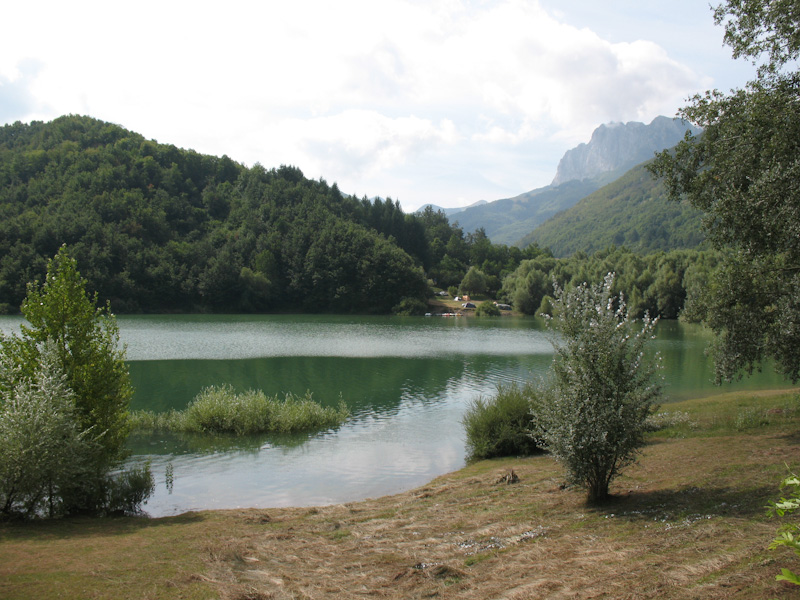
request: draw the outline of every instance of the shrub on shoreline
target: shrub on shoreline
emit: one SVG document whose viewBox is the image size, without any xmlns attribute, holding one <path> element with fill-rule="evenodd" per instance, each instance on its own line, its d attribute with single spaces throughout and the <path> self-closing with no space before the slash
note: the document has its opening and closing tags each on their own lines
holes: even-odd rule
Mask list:
<svg viewBox="0 0 800 600">
<path fill-rule="evenodd" d="M 144 410 L 132 411 L 130 422 L 132 430 L 166 430 L 178 432 L 246 435 L 260 433 L 290 433 L 325 429 L 339 425 L 349 416 L 349 411 L 341 399 L 338 407 L 325 407 L 313 400 L 311 392 L 301 396 L 289 393 L 282 399 L 277 396 L 268 396 L 261 390 L 249 390 L 238 395 L 230 385 L 204 388 L 184 410 L 159 413 Z"/>
<path fill-rule="evenodd" d="M 540 451 L 536 441 L 531 435 L 532 423 L 532 401 L 537 392 L 532 383 L 528 383 L 521 387 L 515 383 L 499 386 L 496 394 L 487 399 L 480 397 L 470 401 L 462 421 L 465 429 L 468 455 L 469 461 L 508 456 L 523 456 L 533 454 Z"/>
</svg>

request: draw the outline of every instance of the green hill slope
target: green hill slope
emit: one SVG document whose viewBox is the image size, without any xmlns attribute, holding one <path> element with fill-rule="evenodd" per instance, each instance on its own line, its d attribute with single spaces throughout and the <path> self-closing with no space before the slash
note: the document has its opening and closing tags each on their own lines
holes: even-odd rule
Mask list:
<svg viewBox="0 0 800 600">
<path fill-rule="evenodd" d="M 523 248 L 533 243 L 550 249 L 555 256 L 567 256 L 579 251 L 590 253 L 612 246 L 623 246 L 638 253 L 694 248 L 700 246 L 704 240 L 700 212 L 686 204 L 668 201 L 663 186 L 646 171 L 643 165 L 638 165 L 621 177 L 586 197 L 572 207 L 554 216 L 518 242 Z"/>
<path fill-rule="evenodd" d="M 598 189 L 606 181 L 598 180 L 572 180 L 557 186 L 549 186 L 531 191 L 512 198 L 504 199 L 469 208 L 452 215 L 451 219 L 456 222 L 467 231 L 473 231 L 482 227 L 493 243 L 512 244 L 557 213 L 574 205 L 581 199 Z"/>
<path fill-rule="evenodd" d="M 43 276 L 47 259 L 63 244 L 68 244 L 92 290 L 97 290 L 101 301 L 109 300 L 116 311 L 218 311 L 237 312 L 281 310 L 387 312 L 405 296 L 424 298 L 426 283 L 420 266 L 426 261 L 423 225 L 405 217 L 396 203 L 360 201 L 341 194 L 335 184 L 306 179 L 299 169 L 284 166 L 269 171 L 258 165 L 248 168 L 226 157 L 209 156 L 150 141 L 124 128 L 87 117 L 67 116 L 49 122 L 17 123 L 0 128 L 0 310 L 16 311 L 24 297 L 27 282 Z"/>
</svg>

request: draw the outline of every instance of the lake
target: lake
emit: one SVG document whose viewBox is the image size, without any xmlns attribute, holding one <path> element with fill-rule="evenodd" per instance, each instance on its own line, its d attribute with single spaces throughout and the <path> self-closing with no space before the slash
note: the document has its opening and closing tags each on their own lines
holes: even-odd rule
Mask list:
<svg viewBox="0 0 800 600">
<path fill-rule="evenodd" d="M 135 391 L 132 407 L 159 411 L 184 408 L 204 386 L 230 383 L 240 392 L 253 387 L 271 394 L 312 392 L 316 401 L 334 405 L 342 398 L 350 408 L 353 416 L 340 428 L 312 435 L 251 437 L 243 439 L 165 434 L 131 437 L 132 463 L 149 461 L 159 485 L 144 509 L 154 517 L 195 510 L 246 507 L 308 506 L 351 501 L 410 489 L 464 465 L 465 446 L 461 418 L 470 399 L 492 394 L 498 384 L 545 376 L 552 361 L 552 345 L 541 321 L 531 318 L 354 317 L 293 315 L 247 316 L 170 315 L 117 317 Z M 787 386 L 779 376 L 768 373 L 719 389 L 712 384 L 712 362 L 703 354 L 711 336 L 704 328 L 672 322 L 660 322 L 653 348 L 663 356 L 666 401 L 719 391 Z M 0 330 L 16 331 L 22 319 L 0 316 Z M 164 481 L 169 464 L 175 476 L 171 493 Z"/>
</svg>

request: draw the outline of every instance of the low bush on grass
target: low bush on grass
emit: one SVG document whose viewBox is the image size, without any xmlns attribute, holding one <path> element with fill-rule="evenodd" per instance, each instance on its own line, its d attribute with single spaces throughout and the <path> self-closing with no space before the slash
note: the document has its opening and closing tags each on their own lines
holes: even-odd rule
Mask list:
<svg viewBox="0 0 800 600">
<path fill-rule="evenodd" d="M 341 399 L 338 407 L 325 407 L 313 400 L 310 392 L 300 396 L 289 393 L 282 399 L 277 396 L 268 396 L 259 390 L 250 390 L 238 395 L 230 385 L 206 387 L 184 410 L 157 414 L 150 411 L 134 411 L 131 416 L 131 427 L 136 430 L 165 430 L 189 433 L 227 433 L 239 435 L 262 433 L 290 433 L 325 429 L 339 425 L 349 416 L 349 411 Z"/>
<path fill-rule="evenodd" d="M 497 457 L 530 455 L 539 451 L 536 441 L 530 434 L 532 426 L 532 400 L 537 392 L 531 382 L 521 387 L 515 383 L 507 386 L 499 386 L 496 394 L 488 399 L 481 397 L 475 399 L 470 402 L 462 419 L 466 434 L 468 458 L 471 461 Z"/>
</svg>

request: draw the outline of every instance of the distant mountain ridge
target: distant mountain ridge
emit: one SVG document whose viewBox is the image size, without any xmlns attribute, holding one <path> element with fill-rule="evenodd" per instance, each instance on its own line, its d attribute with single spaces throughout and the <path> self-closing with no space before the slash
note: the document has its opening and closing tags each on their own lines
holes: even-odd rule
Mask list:
<svg viewBox="0 0 800 600">
<path fill-rule="evenodd" d="M 657 117 L 648 125 L 637 122 L 602 125 L 595 130 L 590 141 L 566 152 L 560 162 L 552 184 L 517 196 L 459 209 L 450 209 L 445 213 L 468 233 L 482 227 L 492 242 L 513 245 L 558 213 L 570 208 L 586 197 L 625 174 L 632 167 L 652 158 L 655 153 L 675 145 L 683 138 L 687 130 L 699 131 L 686 122 L 665 117 Z"/>
</svg>

